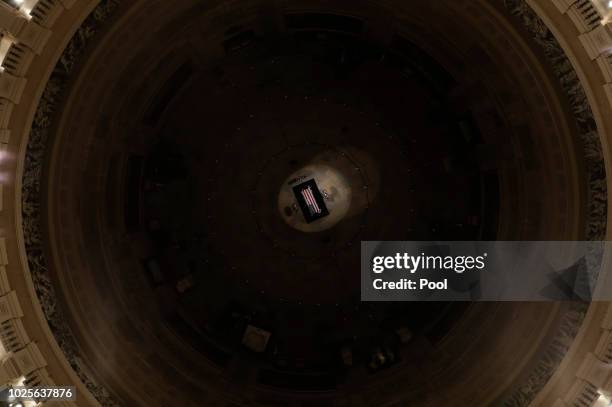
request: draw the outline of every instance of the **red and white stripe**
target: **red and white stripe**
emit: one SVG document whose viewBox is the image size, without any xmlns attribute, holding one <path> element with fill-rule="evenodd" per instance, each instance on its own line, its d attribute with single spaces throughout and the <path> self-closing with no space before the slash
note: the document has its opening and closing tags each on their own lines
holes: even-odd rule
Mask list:
<svg viewBox="0 0 612 407">
<path fill-rule="evenodd" d="M 311 215 L 315 213 L 321 213 L 321 210 L 317 203 L 310 186 L 301 191 L 301 193 L 305 200 L 311 212 Z"/>
</svg>

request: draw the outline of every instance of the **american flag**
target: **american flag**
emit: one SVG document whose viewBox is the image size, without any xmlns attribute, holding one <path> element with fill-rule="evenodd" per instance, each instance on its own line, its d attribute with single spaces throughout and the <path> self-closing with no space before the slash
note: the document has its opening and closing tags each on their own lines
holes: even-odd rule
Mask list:
<svg viewBox="0 0 612 407">
<path fill-rule="evenodd" d="M 314 215 L 316 213 L 322 213 L 321 209 L 317 203 L 310 186 L 308 186 L 308 187 L 302 190 L 301 193 L 304 198 L 309 209 L 311 215 Z"/>
</svg>

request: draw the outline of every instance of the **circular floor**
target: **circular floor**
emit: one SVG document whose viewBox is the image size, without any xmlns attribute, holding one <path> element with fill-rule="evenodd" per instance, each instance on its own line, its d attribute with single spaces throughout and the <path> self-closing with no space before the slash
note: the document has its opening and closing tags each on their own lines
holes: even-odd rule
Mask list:
<svg viewBox="0 0 612 407">
<path fill-rule="evenodd" d="M 478 167 L 470 152 L 478 140 L 468 140 L 457 126 L 458 117 L 445 105 L 445 97 L 413 71 L 399 70 L 383 58 L 384 51 L 343 36 L 329 38 L 320 36 L 302 37 L 296 47 L 279 48 L 260 43 L 220 61 L 211 72 L 200 73 L 179 96 L 163 119 L 163 129 L 152 143 L 147 161 L 147 222 L 156 226 L 152 235 L 163 267 L 188 288 L 179 296 L 177 308 L 205 332 L 241 350 L 245 325 L 257 326 L 272 334 L 261 362 L 296 369 L 336 369 L 341 361 L 343 345 L 353 350 L 356 365 L 368 365 L 372 350 L 381 346 L 402 347 L 397 332 L 405 328 L 417 333 L 430 328 L 454 307 L 446 304 L 360 303 L 359 266 L 361 240 L 467 240 L 479 238 L 482 195 Z M 329 200 L 329 216 L 307 223 L 289 187 L 314 178 L 325 192 L 339 195 L 340 205 Z"/>
</svg>

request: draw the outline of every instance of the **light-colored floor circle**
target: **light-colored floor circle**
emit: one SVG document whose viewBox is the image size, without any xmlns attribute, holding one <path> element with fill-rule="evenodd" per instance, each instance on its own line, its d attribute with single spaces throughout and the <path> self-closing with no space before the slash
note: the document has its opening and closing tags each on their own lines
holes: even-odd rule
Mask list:
<svg viewBox="0 0 612 407">
<path fill-rule="evenodd" d="M 337 152 L 329 164 L 312 163 L 292 173 L 282 184 L 278 198 L 278 206 L 281 217 L 289 226 L 303 232 L 318 232 L 331 228 L 343 219 L 350 210 L 352 199 L 352 187 L 340 169 L 337 161 L 342 159 Z M 293 188 L 309 180 L 314 180 L 329 214 L 309 223 L 306 219 L 297 201 Z"/>
</svg>

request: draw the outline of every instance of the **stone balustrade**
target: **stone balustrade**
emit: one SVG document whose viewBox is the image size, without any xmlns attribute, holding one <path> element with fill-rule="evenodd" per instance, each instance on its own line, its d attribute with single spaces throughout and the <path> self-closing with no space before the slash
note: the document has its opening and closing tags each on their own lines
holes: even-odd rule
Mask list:
<svg viewBox="0 0 612 407">
<path fill-rule="evenodd" d="M 37 385 L 41 386 L 54 384 L 44 369 L 46 362 L 36 343 L 29 338 L 21 320 L 23 313 L 16 292 L 10 288 L 7 275 L 7 268 L 9 264 L 7 256 L 5 238 L 0 238 L 0 386 Z M 26 406 L 34 406 L 36 403 L 28 402 Z"/>
<path fill-rule="evenodd" d="M 59 0 L 36 0 L 36 3 L 32 9 L 30 13 L 32 20 L 41 26 L 49 28 L 53 26 L 53 25 L 57 19 L 61 14 L 65 7 L 64 3 Z"/>
<path fill-rule="evenodd" d="M 612 305 L 610 305 L 601 326 L 601 335 L 596 347 L 593 351 L 588 353 L 575 375 L 576 380 L 563 397 L 557 400 L 554 407 L 606 407 L 610 405 L 612 398 Z"/>
<path fill-rule="evenodd" d="M 608 96 L 610 105 L 612 105 L 612 10 L 609 3 L 603 2 L 596 0 L 552 0 L 561 13 L 565 14 L 569 17 L 580 33 L 579 38 L 590 58 L 596 62 L 601 70 L 605 79 L 604 88 Z"/>
</svg>

